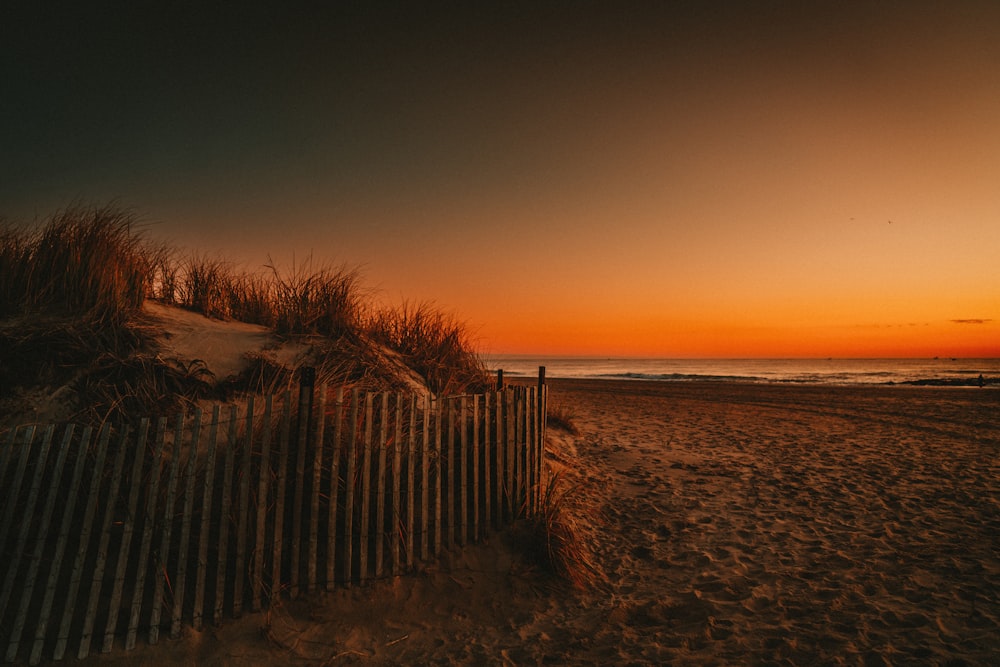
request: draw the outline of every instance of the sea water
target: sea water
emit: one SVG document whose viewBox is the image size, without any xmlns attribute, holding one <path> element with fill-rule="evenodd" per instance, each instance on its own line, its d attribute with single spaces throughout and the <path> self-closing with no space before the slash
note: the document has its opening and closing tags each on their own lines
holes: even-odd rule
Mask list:
<svg viewBox="0 0 1000 667">
<path fill-rule="evenodd" d="M 952 386 L 978 386 L 981 374 L 986 385 L 1000 386 L 1000 359 L 935 358 L 931 359 L 685 359 L 502 355 L 492 355 L 485 358 L 487 367 L 494 372 L 500 368 L 509 376 L 537 376 L 539 366 L 546 367 L 546 376 L 554 378 L 617 379 L 682 382 L 687 381 L 720 381 L 758 383 L 860 384 L 918 384 Z"/>
</svg>

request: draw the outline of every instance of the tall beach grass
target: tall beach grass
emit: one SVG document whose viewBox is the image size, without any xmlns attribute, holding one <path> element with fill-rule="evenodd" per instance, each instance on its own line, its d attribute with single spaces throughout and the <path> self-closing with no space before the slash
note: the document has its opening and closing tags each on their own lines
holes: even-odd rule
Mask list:
<svg viewBox="0 0 1000 667">
<path fill-rule="evenodd" d="M 115 417 L 172 410 L 181 401 L 218 397 L 220 392 L 273 390 L 291 381 L 291 369 L 274 368 L 259 358 L 238 381 L 220 385 L 189 360 L 164 359 L 142 304 L 150 298 L 216 318 L 237 320 L 270 327 L 279 338 L 308 337 L 321 381 L 358 383 L 372 389 L 407 387 L 398 365 L 383 352 L 390 349 L 436 393 L 461 393 L 486 386 L 486 370 L 475 351 L 465 325 L 430 305 L 376 308 L 356 269 L 318 264 L 310 259 L 285 271 L 271 260 L 258 272 L 238 270 L 230 262 L 203 254 L 187 254 L 147 238 L 133 212 L 111 206 L 67 208 L 35 226 L 0 223 L 0 398 L 27 386 L 73 387 L 81 411 Z"/>
</svg>

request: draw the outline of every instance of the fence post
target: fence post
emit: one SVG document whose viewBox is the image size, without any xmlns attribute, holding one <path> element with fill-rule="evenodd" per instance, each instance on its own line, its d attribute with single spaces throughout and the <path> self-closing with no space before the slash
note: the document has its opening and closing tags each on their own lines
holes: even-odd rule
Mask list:
<svg viewBox="0 0 1000 667">
<path fill-rule="evenodd" d="M 6 563 L 7 570 L 2 592 L 0 592 L 0 619 L 3 615 L 7 604 L 12 594 L 22 554 L 24 550 L 37 498 L 39 494 L 47 458 L 54 432 L 54 425 L 49 424 L 46 428 L 38 459 L 35 463 L 35 471 L 30 488 L 26 507 L 22 519 L 18 521 L 19 527 L 17 531 L 17 543 L 12 555 Z M 11 511 L 17 503 L 16 494 L 10 497 Z M 26 464 L 28 450 L 25 450 L 25 455 L 21 462 Z"/>
<path fill-rule="evenodd" d="M 156 560 L 156 575 L 154 579 L 153 600 L 151 607 L 148 641 L 152 646 L 158 642 L 160 629 L 160 619 L 162 612 L 163 587 L 167 579 L 167 564 L 170 548 L 174 515 L 174 505 L 180 470 L 181 448 L 183 438 L 184 420 L 183 413 L 179 413 L 176 418 L 167 486 L 167 495 L 161 519 L 163 523 L 160 546 Z"/>
<path fill-rule="evenodd" d="M 342 446 L 344 387 L 338 387 L 334 415 L 334 432 L 331 453 L 328 525 L 328 558 L 326 568 L 326 587 L 328 591 L 333 590 L 335 581 L 335 562 L 337 538 L 337 519 L 339 488 L 339 469 Z"/>
<path fill-rule="evenodd" d="M 205 590 L 208 566 L 208 545 L 211 523 L 213 500 L 215 489 L 215 469 L 217 453 L 217 442 L 220 413 L 220 407 L 217 403 L 213 407 L 209 433 L 208 451 L 205 466 L 205 471 L 200 522 L 199 527 L 197 569 L 195 573 L 195 585 L 194 606 L 192 624 L 195 630 L 201 631 L 203 627 Z"/>
<path fill-rule="evenodd" d="M 393 575 L 398 575 L 400 566 L 400 544 L 402 537 L 400 530 L 402 525 L 400 491 L 401 493 L 402 431 L 403 414 L 402 405 L 404 397 L 402 393 L 396 393 L 393 447 L 392 472 L 392 501 L 393 505 L 389 536 L 391 540 L 392 570 Z"/>
<path fill-rule="evenodd" d="M 429 554 L 429 460 L 431 405 L 431 397 L 429 393 L 424 398 L 423 404 L 422 443 L 420 450 L 421 470 L 421 494 L 420 498 L 421 506 L 420 554 L 422 558 L 427 558 Z"/>
<path fill-rule="evenodd" d="M 108 614 L 101 652 L 106 653 L 111 651 L 119 618 L 121 614 L 120 604 L 125 582 L 127 562 L 130 554 L 131 544 L 138 518 L 137 508 L 144 460 L 146 456 L 146 444 L 149 422 L 148 418 L 142 418 L 140 425 L 134 455 L 132 472 L 129 485 L 128 508 L 123 524 L 123 533 L 119 547 Z M 145 566 L 141 563 L 140 570 Z"/>
<path fill-rule="evenodd" d="M 115 503 L 108 502 L 104 509 L 96 561 L 91 571 L 92 575 L 91 583 L 82 633 L 77 658 L 82 659 L 88 657 L 92 637 L 108 553 L 108 547 Z M 128 425 L 122 428 L 109 488 L 107 497 L 116 498 L 118 493 L 128 440 L 130 433 Z"/>
<path fill-rule="evenodd" d="M 353 525 L 355 493 L 355 476 L 358 434 L 358 424 L 360 405 L 360 396 L 358 388 L 353 388 L 351 395 L 351 405 L 345 476 L 345 488 L 344 571 L 344 584 L 348 589 L 351 585 L 353 566 Z"/>
<path fill-rule="evenodd" d="M 311 500 L 309 522 L 309 549 L 307 557 L 307 574 L 306 591 L 312 590 L 316 585 L 317 576 L 318 524 L 320 488 L 322 477 L 322 459 L 325 436 L 325 426 L 326 418 L 325 413 L 327 388 L 325 384 L 320 387 L 318 406 L 313 442 L 314 452 L 311 491 Z"/>
<path fill-rule="evenodd" d="M 190 556 L 189 552 L 193 501 L 195 490 L 195 469 L 199 444 L 202 418 L 202 411 L 199 407 L 194 412 L 190 445 L 185 471 L 185 488 L 180 541 L 178 553 L 177 578 L 174 588 L 174 602 L 172 611 L 170 636 L 173 640 L 180 636 L 184 596 L 185 598 L 186 576 Z M 180 448 L 175 440 L 175 450 Z"/>
<path fill-rule="evenodd" d="M 534 506 L 537 511 L 541 501 L 543 468 L 545 440 L 545 430 L 547 418 L 546 390 L 546 366 L 539 366 L 537 397 L 537 415 L 536 434 L 537 438 L 535 462 L 535 471 Z"/>
<path fill-rule="evenodd" d="M 480 426 L 479 411 L 479 395 L 472 395 L 472 402 L 473 442 L 471 451 L 472 455 L 472 464 L 471 468 L 472 480 L 472 518 L 473 524 L 472 529 L 474 541 L 478 542 L 480 538 L 480 505 L 479 501 L 480 485 L 480 455 L 479 451 L 480 443 L 479 430 Z"/>
<path fill-rule="evenodd" d="M 414 560 L 414 545 L 415 517 L 414 504 L 416 500 L 414 481 L 415 477 L 417 444 L 417 396 L 414 392 L 410 399 L 410 424 L 407 442 L 408 446 L 407 457 L 407 495 L 406 534 L 406 569 L 411 570 Z"/>
<path fill-rule="evenodd" d="M 51 571 L 49 577 L 29 660 L 29 665 L 37 665 L 41 660 L 41 656 L 51 611 L 55 596 L 61 567 L 70 533 L 72 520 L 84 469 L 92 431 L 91 427 L 86 427 L 78 445 L 72 480 L 69 491 L 67 504 L 63 509 L 63 518 L 59 531 L 58 541 Z M 74 603 L 64 599 L 64 603 L 71 607 Z M 90 522 L 85 518 L 84 525 Z M 86 535 L 85 527 L 82 532 Z"/>
<path fill-rule="evenodd" d="M 237 552 L 236 561 L 233 600 L 233 617 L 238 618 L 242 615 L 244 604 L 243 590 L 247 574 L 246 567 L 246 551 L 249 529 L 249 485 L 251 472 L 250 459 L 253 447 L 254 407 L 254 396 L 249 395 L 246 408 L 244 437 L 241 442 L 242 451 L 240 456 L 238 521 L 236 545 Z"/>
<path fill-rule="evenodd" d="M 236 405 L 231 405 L 229 412 L 229 426 L 224 455 L 224 461 L 220 516 L 217 528 L 218 532 L 217 545 L 216 587 L 212 619 L 215 626 L 221 624 L 225 598 L 225 588 L 229 563 L 228 548 L 232 506 L 232 482 L 234 471 L 234 457 L 237 444 L 237 419 L 238 415 Z"/>
<path fill-rule="evenodd" d="M 498 392 L 502 390 L 504 386 L 503 369 L 497 369 L 497 376 L 496 389 Z"/>
<path fill-rule="evenodd" d="M 447 429 L 444 442 L 447 449 L 445 455 L 445 463 L 442 467 L 442 474 L 447 473 L 447 483 L 442 485 L 442 502 L 447 518 L 443 514 L 445 548 L 450 548 L 455 542 L 459 524 L 456 514 L 456 496 L 460 488 L 456 483 L 456 463 L 457 453 L 455 439 L 455 429 L 456 421 L 454 400 L 446 400 L 443 409 L 447 415 Z M 445 416 L 442 412 L 442 428 L 445 428 Z"/>
<path fill-rule="evenodd" d="M 370 514 L 371 504 L 371 457 L 373 444 L 374 396 L 371 392 L 365 392 L 364 421 L 364 440 L 362 445 L 361 476 L 361 501 L 359 559 L 359 582 L 363 584 L 367 578 L 368 562 L 368 548 L 371 520 Z"/>
<path fill-rule="evenodd" d="M 290 586 L 289 594 L 292 599 L 297 598 L 299 591 L 300 557 L 300 547 L 302 528 L 303 493 L 305 458 L 308 441 L 308 432 L 315 380 L 315 367 L 302 367 L 300 373 L 300 381 L 298 415 L 298 434 L 296 450 L 296 461 L 294 491 L 292 514 L 292 528 Z"/>
<path fill-rule="evenodd" d="M 380 418 L 380 433 L 376 445 L 378 449 L 376 491 L 376 513 L 374 537 L 375 546 L 374 557 L 374 575 L 377 579 L 382 575 L 384 554 L 385 528 L 385 487 L 388 435 L 388 400 L 389 396 L 388 392 L 382 392 L 381 408 L 379 412 Z"/>
<path fill-rule="evenodd" d="M 53 511 L 63 469 L 67 456 L 70 442 L 75 428 L 72 423 L 65 428 L 64 435 L 55 466 L 54 476 L 49 484 L 41 519 L 36 538 L 34 551 L 29 561 L 29 567 L 13 627 L 10 637 L 6 657 L 6 662 L 12 662 L 16 659 L 21 635 L 23 631 L 39 568 L 41 564 L 49 524 Z"/>
<path fill-rule="evenodd" d="M 272 537 L 272 546 L 273 550 L 272 565 L 271 588 L 269 599 L 272 607 L 280 594 L 282 586 L 281 577 L 283 553 L 285 500 L 287 481 L 287 465 L 290 434 L 291 390 L 286 390 L 283 396 L 283 404 L 278 443 L 278 469 L 275 481 L 274 525 Z"/>
<path fill-rule="evenodd" d="M 84 563 L 89 548 L 91 527 L 96 509 L 110 433 L 110 426 L 106 423 L 101 427 L 96 461 L 92 472 L 90 490 L 83 520 L 80 525 L 81 531 L 77 554 L 71 571 L 69 589 L 65 596 L 62 618 L 57 636 L 57 641 L 53 654 L 53 660 L 62 660 L 69 637 L 71 623 L 76 600 L 82 580 Z M 40 653 L 39 639 L 36 634 L 36 652 Z"/>
<path fill-rule="evenodd" d="M 271 475 L 270 452 L 272 425 L 272 411 L 273 397 L 269 394 L 265 400 L 265 406 L 263 419 L 261 451 L 260 456 L 256 514 L 256 527 L 251 606 L 251 611 L 258 611 L 261 607 L 261 602 L 263 575 L 266 524 L 268 502 L 268 484 Z"/>
<path fill-rule="evenodd" d="M 126 651 L 134 648 L 138 630 L 140 613 L 142 608 L 143 596 L 149 565 L 149 558 L 158 498 L 158 491 L 161 475 L 161 467 L 167 423 L 166 417 L 161 417 L 158 421 L 155 434 L 153 459 L 150 471 L 151 481 L 146 500 L 146 511 L 143 529 L 143 535 L 139 554 L 137 579 L 134 587 L 131 605 L 125 645 Z M 156 568 L 154 564 L 153 571 L 154 579 L 156 574 Z"/>
</svg>

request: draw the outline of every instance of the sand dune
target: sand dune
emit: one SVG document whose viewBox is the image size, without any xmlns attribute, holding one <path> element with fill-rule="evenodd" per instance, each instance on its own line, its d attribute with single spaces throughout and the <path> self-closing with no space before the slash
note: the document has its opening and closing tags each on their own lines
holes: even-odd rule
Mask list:
<svg viewBox="0 0 1000 667">
<path fill-rule="evenodd" d="M 551 381 L 551 402 L 574 411 L 579 437 L 557 436 L 551 444 L 555 466 L 566 466 L 606 521 L 592 538 L 608 582 L 584 593 L 556 586 L 522 560 L 506 534 L 448 557 L 424 573 L 286 603 L 266 616 L 251 616 L 176 642 L 103 657 L 102 663 L 154 664 L 166 660 L 203 664 L 740 664 L 991 665 L 1000 651 L 1000 391 L 885 387 L 855 388 L 577 381 Z"/>
</svg>

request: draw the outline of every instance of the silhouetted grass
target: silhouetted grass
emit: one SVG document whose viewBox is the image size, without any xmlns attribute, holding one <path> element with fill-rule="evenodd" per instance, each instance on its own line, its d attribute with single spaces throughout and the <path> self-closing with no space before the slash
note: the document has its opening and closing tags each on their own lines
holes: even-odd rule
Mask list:
<svg viewBox="0 0 1000 667">
<path fill-rule="evenodd" d="M 486 385 L 486 368 L 479 356 L 473 352 L 467 326 L 431 304 L 425 303 L 415 305 L 404 302 L 400 307 L 379 309 L 368 321 L 368 330 L 372 338 L 401 354 L 409 365 L 423 377 L 432 391 L 442 396 L 484 390 Z"/>
<path fill-rule="evenodd" d="M 579 435 L 579 430 L 575 423 L 575 413 L 565 405 L 556 403 L 550 403 L 547 408 L 546 421 L 546 425 L 551 428 L 561 429 L 573 435 Z"/>
<path fill-rule="evenodd" d="M 39 232 L 33 233 L 24 229 L 6 228 L 0 238 L 0 274 L 4 285 L 0 313 L 4 316 L 23 313 L 55 315 L 65 314 L 120 325 L 139 311 L 145 297 L 146 281 L 151 269 L 152 252 L 134 230 L 135 222 L 131 214 L 112 207 L 98 208 L 71 208 L 54 215 Z"/>
<path fill-rule="evenodd" d="M 595 508 L 589 508 L 582 513 L 576 505 L 576 495 L 582 493 L 584 487 L 572 485 L 559 471 L 549 477 L 542 494 L 538 512 L 524 520 L 515 530 L 515 536 L 520 547 L 530 558 L 544 569 L 580 589 L 591 588 L 607 580 L 587 533 L 596 529 L 602 520 Z"/>
<path fill-rule="evenodd" d="M 191 368 L 190 362 L 162 358 L 141 306 L 147 297 L 214 317 L 264 325 L 283 338 L 309 337 L 312 357 L 306 361 L 317 367 L 319 381 L 353 383 L 369 389 L 405 389 L 408 385 L 397 363 L 380 346 L 396 351 L 435 393 L 448 394 L 486 387 L 486 370 L 474 351 L 464 325 L 429 305 L 380 310 L 371 316 L 358 272 L 347 267 L 314 266 L 310 260 L 284 272 L 272 260 L 259 272 L 236 271 L 229 262 L 202 254 L 185 257 L 167 245 L 153 243 L 142 235 L 133 213 L 110 206 L 101 208 L 74 207 L 56 213 L 39 229 L 0 223 L 0 396 L 6 396 L 14 387 L 71 385 L 82 413 L 116 417 L 173 409 L 177 402 L 234 392 L 278 390 L 293 383 L 292 369 L 282 369 L 259 359 L 239 379 L 220 386 L 211 382 L 206 369 Z"/>
</svg>

